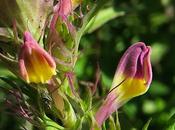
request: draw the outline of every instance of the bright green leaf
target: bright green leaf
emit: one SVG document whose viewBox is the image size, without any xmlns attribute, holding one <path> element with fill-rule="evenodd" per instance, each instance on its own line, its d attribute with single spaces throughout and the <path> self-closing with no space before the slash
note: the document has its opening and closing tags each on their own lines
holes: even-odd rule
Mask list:
<svg viewBox="0 0 175 130">
<path fill-rule="evenodd" d="M 101 27 L 102 25 L 113 19 L 124 15 L 125 14 L 124 11 L 120 11 L 118 12 L 116 11 L 111 7 L 107 8 L 102 10 L 95 16 L 91 19 L 86 27 L 86 31 L 89 33 L 90 33 Z"/>
</svg>

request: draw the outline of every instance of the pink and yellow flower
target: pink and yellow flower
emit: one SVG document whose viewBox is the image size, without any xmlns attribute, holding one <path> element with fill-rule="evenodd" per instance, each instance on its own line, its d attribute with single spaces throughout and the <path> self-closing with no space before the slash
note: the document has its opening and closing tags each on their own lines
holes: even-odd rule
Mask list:
<svg viewBox="0 0 175 130">
<path fill-rule="evenodd" d="M 20 71 L 22 78 L 28 82 L 29 83 L 33 82 L 34 83 L 46 83 L 52 76 L 56 74 L 56 65 L 54 59 L 41 47 L 38 44 L 33 38 L 30 33 L 26 31 L 24 34 L 24 43 L 21 48 L 19 56 L 19 65 Z"/>
<path fill-rule="evenodd" d="M 149 87 L 152 80 L 152 69 L 150 61 L 150 57 L 151 49 L 150 47 L 141 42 L 135 44 L 128 48 L 128 49 L 124 54 L 121 59 L 117 68 L 117 70 L 114 77 L 111 89 L 104 102 L 100 108 L 97 112 L 95 116 L 98 125 L 101 126 L 104 121 L 114 112 L 125 103 L 132 98 L 143 94 L 147 91 Z"/>
</svg>

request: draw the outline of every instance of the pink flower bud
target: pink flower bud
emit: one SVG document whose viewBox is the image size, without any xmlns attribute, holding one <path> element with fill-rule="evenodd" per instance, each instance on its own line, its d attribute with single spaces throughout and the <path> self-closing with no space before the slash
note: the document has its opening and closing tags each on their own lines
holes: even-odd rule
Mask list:
<svg viewBox="0 0 175 130">
<path fill-rule="evenodd" d="M 29 83 L 33 82 L 34 83 L 46 83 L 52 76 L 56 74 L 56 65 L 54 59 L 41 47 L 38 44 L 33 38 L 30 33 L 26 31 L 24 34 L 24 43 L 21 48 L 19 56 L 19 65 L 20 71 L 22 78 L 28 82 Z"/>
<path fill-rule="evenodd" d="M 150 57 L 151 49 L 150 47 L 141 42 L 135 44 L 128 48 L 129 49 L 125 52 L 120 61 L 115 74 L 112 85 L 111 90 L 108 95 L 104 102 L 96 114 L 96 120 L 99 126 L 101 126 L 103 122 L 104 121 L 114 112 L 121 106 L 129 100 L 134 97 L 144 94 L 148 89 L 152 80 L 152 69 L 150 61 Z"/>
<path fill-rule="evenodd" d="M 58 13 L 59 13 L 59 15 L 65 16 L 69 15 L 72 11 L 72 4 L 71 0 L 60 0 L 56 5 L 54 8 L 54 11 Z"/>
</svg>

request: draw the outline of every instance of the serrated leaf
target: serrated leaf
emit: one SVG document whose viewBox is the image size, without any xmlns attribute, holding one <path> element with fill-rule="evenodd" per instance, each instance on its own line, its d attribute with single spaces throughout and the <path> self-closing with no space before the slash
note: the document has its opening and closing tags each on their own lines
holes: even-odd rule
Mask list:
<svg viewBox="0 0 175 130">
<path fill-rule="evenodd" d="M 100 11 L 99 12 L 99 13 L 90 20 L 86 27 L 86 31 L 87 33 L 91 33 L 96 30 L 109 21 L 120 16 L 123 16 L 125 14 L 124 11 L 118 11 L 118 12 L 113 9 L 115 8 L 110 7 L 105 9 L 104 9 Z"/>
</svg>

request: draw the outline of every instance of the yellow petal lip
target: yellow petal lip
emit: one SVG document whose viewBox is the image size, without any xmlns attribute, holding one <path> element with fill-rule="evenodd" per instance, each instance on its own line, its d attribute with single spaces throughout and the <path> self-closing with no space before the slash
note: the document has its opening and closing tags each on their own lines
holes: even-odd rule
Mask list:
<svg viewBox="0 0 175 130">
<path fill-rule="evenodd" d="M 148 89 L 147 84 L 145 80 L 146 79 L 140 78 L 126 78 L 120 86 L 115 89 L 117 90 L 114 90 L 114 92 L 117 96 L 118 94 L 117 100 L 120 100 L 120 102 L 123 101 L 127 101 L 132 98 L 143 94 L 147 92 Z"/>
<path fill-rule="evenodd" d="M 56 65 L 54 60 L 51 56 L 51 55 L 47 53 L 44 49 L 39 46 L 38 44 L 33 38 L 29 32 L 25 32 L 24 35 L 24 43 L 21 48 L 19 56 L 19 65 L 21 76 L 27 83 L 47 83 L 50 78 L 54 75 L 56 74 Z"/>
</svg>

